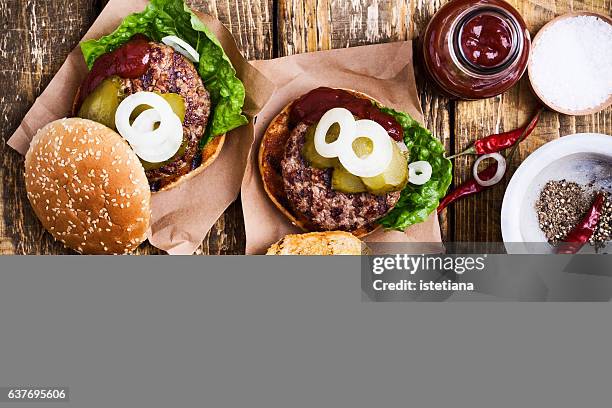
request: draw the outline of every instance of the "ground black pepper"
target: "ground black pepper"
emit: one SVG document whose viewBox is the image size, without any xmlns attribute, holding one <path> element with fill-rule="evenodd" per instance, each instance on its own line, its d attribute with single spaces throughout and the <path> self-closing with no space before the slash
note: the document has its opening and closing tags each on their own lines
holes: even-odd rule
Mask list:
<svg viewBox="0 0 612 408">
<path fill-rule="evenodd" d="M 551 244 L 556 244 L 563 240 L 567 235 L 580 221 L 591 208 L 596 192 L 592 185 L 583 186 L 576 183 L 561 180 L 559 181 L 549 181 L 542 190 L 535 206 L 540 227 Z M 589 242 L 597 247 L 612 239 L 612 195 L 605 193 L 606 199 L 598 225 Z"/>
<path fill-rule="evenodd" d="M 607 194 L 606 200 L 603 207 L 599 222 L 590 240 L 591 244 L 599 247 L 603 245 L 604 243 L 612 240 L 612 194 Z"/>
</svg>

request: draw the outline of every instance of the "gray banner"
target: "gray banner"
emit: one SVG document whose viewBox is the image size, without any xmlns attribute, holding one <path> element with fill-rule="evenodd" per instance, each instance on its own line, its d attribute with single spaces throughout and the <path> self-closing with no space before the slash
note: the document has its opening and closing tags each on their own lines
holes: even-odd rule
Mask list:
<svg viewBox="0 0 612 408">
<path fill-rule="evenodd" d="M 361 282 L 366 301 L 455 301 L 459 300 L 546 301 L 609 301 L 612 297 L 612 255 L 511 255 L 467 254 L 411 255 L 362 256 Z"/>
<path fill-rule="evenodd" d="M 27 385 L 22 385 L 20 386 L 0 387 L 0 403 L 21 403 L 25 402 L 30 403 L 60 403 L 69 401 L 69 387 L 35 386 Z"/>
<path fill-rule="evenodd" d="M 70 388 L 69 404 L 0 404 L 2 408 L 60 407 L 98 408 L 121 407 L 307 408 L 320 407 L 456 407 L 485 408 L 550 407 L 608 407 L 611 399 L 612 355 L 609 351 L 612 334 L 612 310 L 610 304 L 481 303 L 477 302 L 413 304 L 399 303 L 376 304 L 360 302 L 360 258 L 223 257 L 128 257 L 110 258 L 66 257 L 1 257 L 0 262 L 0 385 L 64 385 Z M 474 298 L 494 297 L 475 292 Z"/>
</svg>

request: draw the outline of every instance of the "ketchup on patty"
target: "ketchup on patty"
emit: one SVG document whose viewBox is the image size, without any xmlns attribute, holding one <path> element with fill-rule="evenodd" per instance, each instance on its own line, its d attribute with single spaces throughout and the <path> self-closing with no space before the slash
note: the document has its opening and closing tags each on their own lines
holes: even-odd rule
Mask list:
<svg viewBox="0 0 612 408">
<path fill-rule="evenodd" d="M 138 34 L 129 41 L 112 52 L 104 54 L 97 59 L 87 77 L 81 87 L 79 97 L 78 106 L 80 106 L 89 94 L 94 91 L 101 82 L 110 77 L 115 75 L 124 78 L 132 79 L 137 78 L 145 74 L 149 66 L 150 51 L 149 40 L 145 35 Z"/>
<path fill-rule="evenodd" d="M 397 141 L 403 141 L 403 130 L 399 123 L 391 115 L 381 112 L 371 101 L 367 99 L 360 98 L 344 90 L 324 87 L 319 87 L 302 96 L 293 104 L 290 114 L 290 123 L 294 126 L 301 122 L 311 125 L 319 121 L 326 112 L 333 108 L 340 107 L 348 110 L 360 119 L 367 119 L 375 121 L 379 124 L 386 130 L 390 137 Z"/>
</svg>

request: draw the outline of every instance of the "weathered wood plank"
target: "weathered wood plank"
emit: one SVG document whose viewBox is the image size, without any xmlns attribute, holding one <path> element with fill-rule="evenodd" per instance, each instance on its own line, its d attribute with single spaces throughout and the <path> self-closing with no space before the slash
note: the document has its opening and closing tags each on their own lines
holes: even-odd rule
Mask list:
<svg viewBox="0 0 612 408">
<path fill-rule="evenodd" d="M 415 54 L 415 74 L 426 125 L 444 144 L 447 152 L 451 152 L 453 145 L 453 133 L 452 120 L 454 120 L 454 103 L 434 89 L 424 75 L 423 68 L 419 62 L 418 48 Z M 445 0 L 440 1 L 424 1 L 410 2 L 411 11 L 407 17 L 409 22 L 408 28 L 409 38 L 414 39 L 423 33 L 430 19 L 440 7 L 448 2 Z M 445 210 L 440 216 L 440 223 L 443 241 L 454 241 L 452 225 L 454 218 L 454 208 L 449 210 Z"/>
<path fill-rule="evenodd" d="M 318 50 L 414 38 L 423 30 L 430 17 L 446 0 L 427 1 L 423 0 L 278 0 L 275 7 L 272 0 L 190 0 L 193 6 L 216 16 L 231 29 L 239 46 L 248 58 L 272 58 L 276 51 L 279 56 Z M 0 89 L 0 111 L 4 124 L 2 131 L 4 141 L 15 128 L 35 98 L 39 94 L 104 5 L 107 0 L 90 0 L 45 2 L 41 0 L 6 0 L 0 3 L 0 20 L 7 33 L 0 41 L 0 80 L 4 84 L 15 84 L 16 92 L 11 86 Z M 459 151 L 480 136 L 517 127 L 526 121 L 536 105 L 525 80 L 503 96 L 484 101 L 470 102 L 453 102 L 437 94 L 426 82 L 417 65 L 416 74 L 426 124 L 445 144 L 448 150 Z M 27 203 L 21 171 L 23 159 L 4 144 L 0 147 L 3 158 L 0 173 L 2 205 L 0 209 L 0 253 L 67 253 L 43 231 Z M 499 214 L 504 187 L 500 186 L 484 194 L 458 203 L 442 216 L 442 228 L 445 239 L 463 241 L 496 241 L 500 239 Z M 599 114 L 575 118 L 547 112 L 534 135 L 523 145 L 513 166 L 542 144 L 563 135 L 588 131 L 612 133 L 612 108 Z M 567 0 L 512 0 L 512 4 L 522 13 L 533 33 L 554 16 L 573 10 L 590 10 L 610 15 L 612 11 L 612 0 L 571 1 Z M 244 232 L 240 205 L 236 202 L 218 221 L 199 249 L 200 253 L 242 254 L 244 246 Z M 471 172 L 469 159 L 463 158 L 457 161 L 455 183 L 465 180 Z M 139 253 L 159 253 L 156 249 L 145 244 Z M 273 39 L 275 23 L 278 28 L 278 37 Z"/>
<path fill-rule="evenodd" d="M 425 27 L 429 19 L 445 1 L 370 0 L 352 1 L 304 0 L 280 0 L 278 15 L 279 38 L 278 43 L 279 52 L 281 56 L 313 51 L 411 39 L 415 39 Z M 431 88 L 423 80 L 421 72 L 417 69 L 417 82 L 426 126 L 449 147 L 451 134 L 449 108 L 449 100 L 432 92 Z M 445 215 L 442 220 L 443 233 L 446 238 L 449 234 Z"/>
<path fill-rule="evenodd" d="M 512 89 L 500 96 L 480 101 L 464 101 L 456 103 L 455 130 L 455 140 L 456 150 L 460 151 L 468 146 L 476 139 L 488 134 L 511 130 L 526 123 L 537 106 L 537 102 L 530 89 L 526 76 Z M 459 241 L 501 241 L 500 211 L 506 185 L 511 177 L 507 177 L 503 183 L 482 194 L 457 202 L 454 207 L 455 217 L 454 223 L 455 239 Z M 559 137 L 578 132 L 596 132 L 612 134 L 612 108 L 598 114 L 581 117 L 572 117 L 549 112 L 543 115 L 541 122 L 529 139 L 524 142 L 511 164 L 509 175 L 513 173 L 517 166 L 533 151 L 544 144 Z M 532 36 L 547 22 L 556 16 L 570 11 L 589 10 L 612 15 L 612 4 L 609 0 L 582 2 L 544 0 L 530 1 L 514 0 L 510 1 L 521 13 L 525 19 Z M 471 176 L 473 158 L 459 158 L 456 162 L 454 181 L 458 184 Z"/>
<path fill-rule="evenodd" d="M 97 14 L 96 6 L 89 0 L 72 1 L 60 0 L 52 2 L 7 0 L 0 2 L 0 19 L 4 32 L 0 46 L 0 82 L 5 85 L 0 89 L 0 111 L 3 122 L 2 135 L 4 142 L 16 127 L 38 94 L 43 90 L 63 61 L 65 57 L 78 41 Z M 2 163 L 0 178 L 2 185 L 2 221 L 0 232 L 2 238 L 1 253 L 29 254 L 34 253 L 64 253 L 62 246 L 54 242 L 49 234 L 44 233 L 29 205 L 25 192 L 22 172 L 23 158 L 3 143 L 1 147 Z"/>
<path fill-rule="evenodd" d="M 227 26 L 235 37 L 237 45 L 247 59 L 269 59 L 273 57 L 273 0 L 244 0 L 240 1 L 228 0 L 217 0 L 212 2 L 201 0 L 192 0 L 188 2 L 195 8 L 215 16 Z M 243 254 L 246 243 L 241 203 L 237 199 L 214 225 L 197 252 L 203 254 Z"/>
<path fill-rule="evenodd" d="M 247 59 L 269 59 L 273 57 L 272 51 L 273 39 L 273 4 L 272 0 L 215 0 L 211 1 L 203 0 L 188 0 L 189 4 L 194 8 L 212 15 L 224 23 L 234 36 L 238 46 Z"/>
<path fill-rule="evenodd" d="M 5 31 L 0 44 L 0 82 L 8 85 L 0 89 L 0 114 L 3 121 L 2 135 L 4 142 L 15 129 L 37 96 L 43 89 L 63 62 L 66 56 L 93 22 L 107 0 L 61 0 L 50 2 L 39 0 L 5 0 L 0 3 L 0 21 Z M 0 253 L 35 254 L 51 254 L 70 253 L 52 239 L 42 228 L 30 208 L 25 192 L 22 173 L 23 158 L 3 143 L 0 147 L 2 155 L 2 166 L 0 170 L 1 194 Z M 231 29 L 241 50 L 250 58 L 272 58 L 272 0 L 246 0 L 239 2 L 231 0 L 219 0 L 211 2 L 199 0 L 190 2 L 194 7 L 215 15 Z M 244 228 L 239 204 L 234 204 L 213 228 L 200 249 L 201 253 L 244 253 Z M 160 253 L 156 248 L 144 244 L 137 253 L 143 254 Z"/>
</svg>

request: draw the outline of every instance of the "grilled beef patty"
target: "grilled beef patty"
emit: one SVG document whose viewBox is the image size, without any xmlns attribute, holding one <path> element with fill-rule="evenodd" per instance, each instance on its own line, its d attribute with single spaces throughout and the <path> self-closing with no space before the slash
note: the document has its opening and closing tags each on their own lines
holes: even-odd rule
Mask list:
<svg viewBox="0 0 612 408">
<path fill-rule="evenodd" d="M 211 107 L 210 95 L 204 86 L 203 82 L 194 65 L 182 55 L 165 45 L 156 43 L 150 43 L 150 61 L 149 68 L 144 75 L 136 79 L 122 79 L 122 89 L 127 96 L 142 91 L 165 93 L 176 93 L 183 97 L 185 104 L 185 120 L 183 124 L 184 138 L 187 142 L 187 146 L 183 155 L 176 158 L 171 162 L 158 169 L 147 170 L 146 174 L 152 191 L 156 191 L 170 184 L 179 178 L 200 166 L 202 159 L 199 146 L 207 125 Z"/>
<path fill-rule="evenodd" d="M 308 127 L 305 123 L 300 123 L 293 130 L 287 142 L 284 157 L 281 163 L 285 192 L 293 210 L 303 215 L 321 230 L 338 230 L 351 231 L 369 224 L 380 218 L 393 208 L 400 198 L 400 192 L 394 192 L 381 196 L 368 193 L 358 193 L 352 194 L 335 191 L 331 187 L 332 169 L 318 169 L 310 166 L 300 153 L 305 143 L 305 137 Z"/>
</svg>

